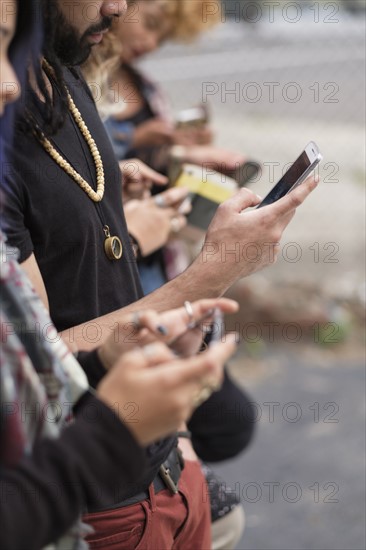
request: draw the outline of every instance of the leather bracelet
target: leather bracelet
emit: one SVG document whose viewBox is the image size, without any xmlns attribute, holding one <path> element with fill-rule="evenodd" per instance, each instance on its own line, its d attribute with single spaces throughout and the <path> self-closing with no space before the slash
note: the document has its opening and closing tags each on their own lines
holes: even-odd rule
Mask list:
<svg viewBox="0 0 366 550">
<path fill-rule="evenodd" d="M 129 234 L 131 245 L 134 255 L 135 259 L 138 260 L 142 259 L 142 256 L 139 243 L 135 237 L 133 235 Z"/>
</svg>

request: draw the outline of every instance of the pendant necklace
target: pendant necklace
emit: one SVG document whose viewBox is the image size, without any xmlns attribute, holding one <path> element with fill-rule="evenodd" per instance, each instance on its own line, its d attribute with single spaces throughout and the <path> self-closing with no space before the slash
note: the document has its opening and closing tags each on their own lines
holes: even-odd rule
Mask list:
<svg viewBox="0 0 366 550">
<path fill-rule="evenodd" d="M 88 147 L 94 162 L 96 172 L 97 188 L 96 192 L 90 185 L 73 167 L 56 149 L 49 139 L 45 135 L 38 126 L 36 136 L 43 147 L 49 155 L 79 186 L 96 205 L 102 201 L 105 189 L 105 178 L 103 164 L 99 150 L 89 130 L 73 100 L 67 87 L 64 85 L 67 96 L 68 106 L 69 111 Z M 122 243 L 119 237 L 111 235 L 109 226 L 102 222 L 104 235 L 105 235 L 104 248 L 106 255 L 110 260 L 118 260 L 122 257 L 123 251 Z M 46 60 L 43 60 L 43 68 L 49 78 L 54 76 L 53 69 Z"/>
</svg>

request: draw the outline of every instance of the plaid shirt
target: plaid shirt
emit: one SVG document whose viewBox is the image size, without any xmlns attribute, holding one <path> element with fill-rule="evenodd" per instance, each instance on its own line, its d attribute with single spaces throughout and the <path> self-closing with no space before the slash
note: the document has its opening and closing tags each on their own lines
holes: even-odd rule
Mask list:
<svg viewBox="0 0 366 550">
<path fill-rule="evenodd" d="M 4 236 L 0 231 L 0 273 L 1 295 L 0 310 L 1 333 L 0 374 L 0 466 L 15 467 L 21 458 L 26 455 L 31 455 L 34 443 L 40 438 L 57 438 L 62 428 L 71 418 L 72 407 L 88 388 L 88 382 L 84 372 L 55 329 L 43 304 L 32 288 L 29 280 L 17 262 L 17 250 L 7 247 Z M 80 521 L 78 526 L 56 543 L 46 548 L 66 549 L 87 548 L 81 538 L 82 532 Z"/>
</svg>

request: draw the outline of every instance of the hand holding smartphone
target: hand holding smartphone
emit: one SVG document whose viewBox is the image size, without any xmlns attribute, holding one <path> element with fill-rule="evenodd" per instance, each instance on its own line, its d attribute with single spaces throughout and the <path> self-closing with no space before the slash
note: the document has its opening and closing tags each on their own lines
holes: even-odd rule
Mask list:
<svg viewBox="0 0 366 550">
<path fill-rule="evenodd" d="M 176 354 L 181 357 L 190 357 L 192 352 L 187 345 L 187 335 L 196 333 L 198 332 L 203 340 L 205 335 L 210 335 L 208 347 L 210 347 L 222 341 L 223 335 L 225 334 L 224 315 L 219 307 L 208 311 L 203 315 L 189 324 L 185 330 L 168 342 L 168 346 L 175 351 Z"/>
<path fill-rule="evenodd" d="M 290 192 L 306 180 L 310 174 L 322 160 L 322 156 L 317 146 L 314 142 L 310 142 L 305 149 L 270 192 L 257 207 L 257 209 L 275 202 Z"/>
</svg>

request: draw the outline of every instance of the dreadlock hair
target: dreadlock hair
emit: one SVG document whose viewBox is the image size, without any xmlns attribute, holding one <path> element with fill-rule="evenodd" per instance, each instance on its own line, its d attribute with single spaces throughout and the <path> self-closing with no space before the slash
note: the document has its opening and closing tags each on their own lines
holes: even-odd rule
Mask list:
<svg viewBox="0 0 366 550">
<path fill-rule="evenodd" d="M 28 80 L 23 89 L 23 103 L 25 108 L 22 115 L 18 119 L 18 128 L 28 133 L 53 135 L 61 128 L 64 123 L 68 107 L 67 96 L 63 76 L 62 65 L 55 51 L 55 39 L 56 31 L 60 22 L 60 12 L 57 5 L 58 0 L 38 0 L 39 14 L 43 28 L 43 41 L 41 51 L 41 56 L 34 60 L 28 71 Z M 40 101 L 34 86 L 30 82 L 31 75 L 44 101 L 44 114 L 42 128 L 39 127 L 32 113 L 34 104 Z M 52 80 L 59 92 L 57 99 L 55 94 L 51 96 L 47 87 L 43 74 L 42 59 L 45 58 L 52 69 Z"/>
</svg>

